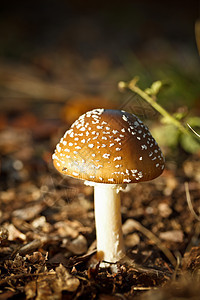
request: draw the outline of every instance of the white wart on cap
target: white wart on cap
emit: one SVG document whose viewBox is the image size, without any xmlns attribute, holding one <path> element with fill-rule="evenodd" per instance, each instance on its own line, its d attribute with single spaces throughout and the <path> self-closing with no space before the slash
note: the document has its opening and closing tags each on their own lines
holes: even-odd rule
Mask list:
<svg viewBox="0 0 200 300">
<path fill-rule="evenodd" d="M 78 118 L 60 140 L 53 155 L 54 166 L 61 173 L 77 178 L 85 180 L 103 183 L 113 184 L 132 183 L 151 180 L 159 176 L 162 172 L 164 168 L 164 159 L 161 151 L 159 147 L 146 126 L 135 115 L 119 110 L 96 109 L 87 112 Z"/>
</svg>

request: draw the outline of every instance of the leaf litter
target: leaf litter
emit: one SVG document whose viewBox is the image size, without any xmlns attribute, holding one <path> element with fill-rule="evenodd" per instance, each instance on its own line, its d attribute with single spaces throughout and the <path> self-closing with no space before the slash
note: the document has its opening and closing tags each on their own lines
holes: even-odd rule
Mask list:
<svg viewBox="0 0 200 300">
<path fill-rule="evenodd" d="M 200 191 L 198 171 L 196 167 L 199 156 L 192 155 L 180 165 L 175 166 L 169 162 L 163 175 L 155 181 L 132 186 L 126 193 L 122 193 L 122 213 L 123 231 L 127 254 L 127 258 L 105 269 L 101 269 L 95 257 L 96 250 L 93 202 L 93 191 L 91 187 L 85 186 L 81 181 L 62 177 L 54 170 L 51 160 L 51 154 L 58 139 L 58 128 L 67 127 L 62 121 L 48 121 L 48 127 L 33 111 L 31 119 L 29 114 L 16 112 L 16 123 L 14 117 L 10 120 L 9 114 L 4 116 L 0 133 L 1 166 L 0 197 L 1 201 L 0 216 L 0 299 L 62 299 L 144 299 L 155 299 L 159 297 L 171 299 L 179 295 L 183 296 L 186 289 L 187 295 L 196 296 L 199 279 L 200 258 L 200 227 L 198 218 L 200 203 Z M 187 289 L 190 282 L 194 282 L 194 289 Z M 37 130 L 39 123 L 41 130 Z"/>
</svg>

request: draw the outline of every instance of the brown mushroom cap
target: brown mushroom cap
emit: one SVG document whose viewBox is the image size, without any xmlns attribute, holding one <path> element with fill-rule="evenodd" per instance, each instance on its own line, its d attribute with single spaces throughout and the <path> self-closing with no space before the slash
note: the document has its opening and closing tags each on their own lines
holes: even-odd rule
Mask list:
<svg viewBox="0 0 200 300">
<path fill-rule="evenodd" d="M 73 123 L 71 127 L 64 135 L 59 142 L 53 155 L 53 160 L 55 168 L 62 173 L 77 178 L 102 183 L 118 184 L 127 183 L 132 183 L 151 180 L 159 176 L 162 172 L 164 168 L 164 159 L 161 150 L 145 125 L 133 114 L 118 110 L 100 109 L 96 109 L 87 112 L 81 116 Z"/>
</svg>

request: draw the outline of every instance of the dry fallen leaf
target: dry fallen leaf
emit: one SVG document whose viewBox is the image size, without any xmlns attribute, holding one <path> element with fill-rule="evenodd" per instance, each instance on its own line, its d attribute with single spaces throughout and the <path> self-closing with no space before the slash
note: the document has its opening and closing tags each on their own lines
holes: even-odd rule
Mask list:
<svg viewBox="0 0 200 300">
<path fill-rule="evenodd" d="M 1 241 L 9 239 L 8 238 L 8 229 L 5 228 L 1 226 L 0 229 L 0 244 L 1 242 Z"/>
<path fill-rule="evenodd" d="M 27 300 L 32 299 L 36 296 L 37 283 L 36 280 L 34 281 L 28 282 L 25 286 L 25 290 L 26 298 Z"/>
<path fill-rule="evenodd" d="M 38 276 L 37 285 L 37 297 L 34 299 L 39 300 L 58 300 L 62 299 L 62 290 L 59 285 L 55 275 L 53 274 L 52 276 L 46 275 L 39 277 Z"/>
<path fill-rule="evenodd" d="M 44 264 L 46 260 L 46 257 L 42 255 L 43 254 L 39 252 L 35 252 L 31 255 L 28 255 L 27 253 L 26 258 L 30 263 L 35 264 L 39 264 L 37 263 L 41 264 Z"/>
<path fill-rule="evenodd" d="M 183 267 L 183 270 L 190 271 L 188 270 L 196 271 L 200 269 L 200 247 L 193 247 L 191 250 L 185 253 L 183 259 L 182 263 Z"/>
<path fill-rule="evenodd" d="M 76 291 L 80 284 L 80 283 L 79 279 L 71 275 L 70 274 L 65 267 L 61 264 L 56 268 L 56 272 L 58 280 L 59 285 L 61 288 L 61 290 L 65 290 L 71 292 L 72 292 Z"/>
</svg>

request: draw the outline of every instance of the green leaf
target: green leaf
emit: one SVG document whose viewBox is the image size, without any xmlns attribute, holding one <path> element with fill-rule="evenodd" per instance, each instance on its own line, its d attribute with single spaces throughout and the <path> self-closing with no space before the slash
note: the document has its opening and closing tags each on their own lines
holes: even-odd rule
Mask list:
<svg viewBox="0 0 200 300">
<path fill-rule="evenodd" d="M 193 117 L 189 117 L 187 120 L 187 122 L 192 128 L 195 127 L 199 127 L 200 129 L 200 117 L 194 116 Z"/>
<path fill-rule="evenodd" d="M 184 135 L 182 136 L 180 141 L 182 146 L 184 149 L 185 150 L 190 153 L 195 153 L 200 152 L 200 138 L 198 141 L 198 137 L 197 137 L 194 135 L 196 134 L 191 132 L 191 134 L 186 136 Z M 187 119 L 187 123 L 191 126 L 192 129 L 198 133 L 200 133 L 200 117 L 198 117 L 194 116 Z"/>
<path fill-rule="evenodd" d="M 146 89 L 145 91 L 147 94 L 152 96 L 153 94 L 154 96 L 158 95 L 159 92 L 164 88 L 169 86 L 169 83 L 162 81 L 156 81 L 152 83 L 151 87 Z"/>
<path fill-rule="evenodd" d="M 173 117 L 178 120 L 181 120 L 186 116 L 187 112 L 185 111 L 181 112 L 177 112 L 173 114 Z"/>
<path fill-rule="evenodd" d="M 200 142 L 198 142 L 198 140 L 192 136 L 191 135 L 187 135 L 181 134 L 180 141 L 180 143 L 183 149 L 187 152 L 191 153 L 195 153 L 200 152 Z"/>
<path fill-rule="evenodd" d="M 155 81 L 151 86 L 152 93 L 153 95 L 157 95 L 161 89 L 163 84 L 161 81 Z"/>
<path fill-rule="evenodd" d="M 160 127 L 155 127 L 151 130 L 152 134 L 160 146 L 161 145 L 162 145 L 175 148 L 178 144 L 180 133 L 179 131 L 174 125 L 170 124 L 165 124 L 163 125 L 158 126 Z"/>
</svg>

